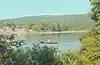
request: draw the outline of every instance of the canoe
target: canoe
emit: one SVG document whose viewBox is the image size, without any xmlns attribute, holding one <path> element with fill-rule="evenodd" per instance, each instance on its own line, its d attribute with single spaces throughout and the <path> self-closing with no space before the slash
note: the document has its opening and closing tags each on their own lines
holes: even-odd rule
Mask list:
<svg viewBox="0 0 100 65">
<path fill-rule="evenodd" d="M 46 42 L 42 41 L 39 43 L 44 44 L 57 44 L 57 42 Z"/>
</svg>

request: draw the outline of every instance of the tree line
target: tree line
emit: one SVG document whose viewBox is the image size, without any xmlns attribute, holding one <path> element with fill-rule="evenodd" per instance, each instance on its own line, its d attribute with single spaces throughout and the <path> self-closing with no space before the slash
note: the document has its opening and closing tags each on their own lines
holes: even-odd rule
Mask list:
<svg viewBox="0 0 100 65">
<path fill-rule="evenodd" d="M 32 23 L 29 22 L 22 24 L 8 23 L 4 21 L 0 21 L 0 29 L 4 29 L 3 28 L 8 26 L 8 27 L 13 29 L 11 30 L 15 30 L 15 28 L 21 28 L 19 29 L 23 28 L 27 30 L 31 30 L 40 32 L 44 32 L 55 31 L 60 31 L 58 32 L 63 31 L 76 30 L 86 30 L 90 29 L 81 24 L 75 25 L 77 24 L 69 24 L 66 22 L 46 22 Z"/>
</svg>

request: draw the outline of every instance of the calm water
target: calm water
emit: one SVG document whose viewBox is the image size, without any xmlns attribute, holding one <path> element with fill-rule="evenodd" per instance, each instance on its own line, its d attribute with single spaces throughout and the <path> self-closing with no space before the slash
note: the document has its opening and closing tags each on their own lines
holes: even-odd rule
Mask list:
<svg viewBox="0 0 100 65">
<path fill-rule="evenodd" d="M 79 38 L 80 38 L 86 33 L 74 33 L 72 34 L 57 34 L 51 35 L 53 34 L 38 35 L 23 35 L 16 38 L 19 39 L 23 39 L 27 41 L 27 46 L 30 46 L 31 48 L 32 44 L 40 43 L 38 42 L 43 41 L 47 41 L 49 38 L 51 41 L 58 42 L 58 44 L 53 44 L 48 46 L 53 46 L 58 47 L 60 51 L 64 52 L 69 50 L 72 51 L 79 50 L 81 45 L 80 42 Z M 43 45 L 45 44 L 40 44 Z"/>
</svg>

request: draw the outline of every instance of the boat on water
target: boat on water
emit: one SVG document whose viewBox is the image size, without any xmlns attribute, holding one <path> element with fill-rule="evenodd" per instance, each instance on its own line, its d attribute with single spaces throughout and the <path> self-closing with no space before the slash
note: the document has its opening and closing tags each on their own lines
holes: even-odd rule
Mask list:
<svg viewBox="0 0 100 65">
<path fill-rule="evenodd" d="M 50 41 L 50 39 L 46 40 L 48 41 L 42 41 L 39 43 L 44 44 L 57 44 L 57 42 Z"/>
<path fill-rule="evenodd" d="M 57 42 L 53 42 L 49 41 L 51 42 L 46 41 L 42 41 L 39 43 L 44 44 L 57 44 Z"/>
</svg>

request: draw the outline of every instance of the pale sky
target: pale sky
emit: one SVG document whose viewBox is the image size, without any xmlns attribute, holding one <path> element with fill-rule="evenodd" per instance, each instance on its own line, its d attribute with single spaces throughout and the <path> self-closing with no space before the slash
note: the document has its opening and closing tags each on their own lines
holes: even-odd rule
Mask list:
<svg viewBox="0 0 100 65">
<path fill-rule="evenodd" d="M 5 19 L 14 18 L 28 16 L 42 15 L 45 14 L 45 15 L 47 14 L 51 15 L 52 13 L 53 15 L 56 14 L 56 15 L 63 14 L 83 14 L 88 12 L 90 7 L 90 3 L 89 0 L 0 0 L 0 19 Z"/>
</svg>

